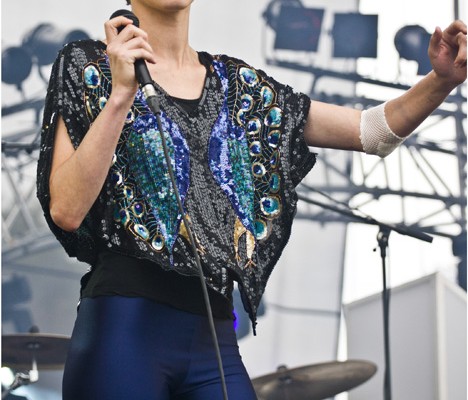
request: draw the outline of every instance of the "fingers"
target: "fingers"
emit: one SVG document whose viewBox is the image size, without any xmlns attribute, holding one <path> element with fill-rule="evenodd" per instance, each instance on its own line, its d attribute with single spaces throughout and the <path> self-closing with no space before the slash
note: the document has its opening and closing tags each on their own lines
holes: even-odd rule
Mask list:
<svg viewBox="0 0 468 400">
<path fill-rule="evenodd" d="M 460 36 L 466 36 L 467 32 L 467 27 L 461 20 L 456 20 L 449 25 L 442 33 L 442 37 L 451 47 L 456 47 L 460 45 Z"/>
<path fill-rule="evenodd" d="M 467 38 L 466 33 L 459 32 L 456 37 L 457 42 L 458 46 L 458 51 L 457 56 L 454 63 L 457 67 L 461 67 L 466 66 L 467 62 Z"/>
<path fill-rule="evenodd" d="M 138 88 L 137 82 L 135 78 L 135 61 L 140 59 L 152 63 L 156 63 L 153 51 L 148 41 L 148 36 L 146 32 L 139 28 L 133 25 L 131 20 L 122 16 L 120 16 L 110 20 L 105 23 L 105 29 L 107 45 L 106 53 L 107 53 L 112 74 L 112 95 L 117 96 L 123 96 L 124 99 L 133 98 Z"/>
<path fill-rule="evenodd" d="M 445 29 L 445 31 L 448 35 L 455 36 L 460 32 L 465 34 L 466 36 L 467 32 L 467 28 L 466 24 L 462 21 L 461 20 L 457 20 L 453 22 Z"/>
<path fill-rule="evenodd" d="M 456 20 L 449 25 L 442 33 L 442 39 L 452 47 L 456 52 L 456 57 L 453 64 L 457 67 L 462 67 L 466 66 L 467 48 L 467 27 L 465 23 L 459 20 Z"/>
<path fill-rule="evenodd" d="M 138 59 L 143 59 L 148 62 L 154 64 L 156 63 L 152 48 L 145 38 L 140 36 L 134 36 L 123 31 L 116 39 L 107 45 L 107 52 L 110 57 L 129 61 L 130 63 L 134 63 Z"/>
<path fill-rule="evenodd" d="M 118 36 L 119 32 L 119 28 L 124 28 L 128 25 L 132 25 L 133 23 L 131 20 L 125 17 L 121 16 L 114 18 L 105 22 L 104 26 L 106 38 L 106 42 L 109 43 Z"/>
<path fill-rule="evenodd" d="M 436 28 L 430 39 L 428 50 L 428 53 L 429 57 L 436 57 L 439 51 L 439 45 L 442 39 L 442 31 L 440 27 L 436 27 Z"/>
<path fill-rule="evenodd" d="M 131 20 L 122 16 L 120 16 L 110 20 L 105 23 L 105 29 L 107 45 L 107 51 L 110 56 L 115 56 L 119 58 L 124 58 L 133 62 L 137 59 L 144 59 L 151 63 L 156 63 L 152 49 L 148 41 L 147 33 L 141 29 L 133 25 Z"/>
</svg>

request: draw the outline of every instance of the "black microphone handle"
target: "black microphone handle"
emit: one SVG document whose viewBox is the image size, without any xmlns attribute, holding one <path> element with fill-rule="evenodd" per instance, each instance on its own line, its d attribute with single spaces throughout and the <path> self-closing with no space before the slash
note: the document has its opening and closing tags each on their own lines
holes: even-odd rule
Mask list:
<svg viewBox="0 0 468 400">
<path fill-rule="evenodd" d="M 141 59 L 137 59 L 135 62 L 135 74 L 137 82 L 139 83 L 141 87 L 144 87 L 149 84 L 153 85 L 153 81 L 150 74 L 146 63 L 145 60 Z"/>
</svg>

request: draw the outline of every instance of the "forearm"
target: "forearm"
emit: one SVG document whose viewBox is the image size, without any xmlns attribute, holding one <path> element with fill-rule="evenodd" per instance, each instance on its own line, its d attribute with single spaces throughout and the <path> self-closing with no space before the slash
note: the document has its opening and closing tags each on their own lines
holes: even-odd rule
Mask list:
<svg viewBox="0 0 468 400">
<path fill-rule="evenodd" d="M 51 216 L 56 224 L 65 230 L 72 231 L 77 229 L 92 206 L 99 194 L 107 177 L 112 160 L 131 102 L 117 100 L 111 96 L 105 107 L 92 125 L 79 146 L 68 158 L 52 170 L 50 178 L 50 193 L 51 199 L 50 206 Z"/>
<path fill-rule="evenodd" d="M 432 71 L 419 82 L 401 96 L 387 102 L 385 109 L 385 113 L 388 125 L 393 132 L 398 136 L 405 137 L 412 133 L 445 99 L 448 95 L 457 85 L 448 82 L 440 78 Z"/>
</svg>

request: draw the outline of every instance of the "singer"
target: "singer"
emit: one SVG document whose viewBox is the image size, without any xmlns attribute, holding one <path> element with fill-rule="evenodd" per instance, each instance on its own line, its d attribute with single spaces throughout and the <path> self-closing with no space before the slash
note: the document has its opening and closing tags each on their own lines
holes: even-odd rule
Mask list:
<svg viewBox="0 0 468 400">
<path fill-rule="evenodd" d="M 250 400 L 256 397 L 238 350 L 233 324 L 232 301 L 233 282 L 238 282 L 245 308 L 255 328 L 257 308 L 271 272 L 289 238 L 297 201 L 295 188 L 313 166 L 316 158 L 308 146 L 362 151 L 384 157 L 403 141 L 466 77 L 466 25 L 458 20 L 444 30 L 436 28 L 428 48 L 433 70 L 416 85 L 400 97 L 363 112 L 313 101 L 237 58 L 194 51 L 188 43 L 189 19 L 192 0 L 131 0 L 131 8 L 139 20 L 139 28 L 133 19 L 120 15 L 105 22 L 105 42 L 88 40 L 66 44 L 53 66 L 44 113 L 37 191 L 49 226 L 69 255 L 92 266 L 81 282 L 80 303 L 64 374 L 63 400 L 210 400 L 224 397 L 195 257 L 171 181 L 157 121 L 135 78 L 135 60 L 145 60 L 161 108 L 160 119 L 183 208 L 192 229 L 196 251 L 201 260 L 219 345 L 229 400 Z"/>
</svg>

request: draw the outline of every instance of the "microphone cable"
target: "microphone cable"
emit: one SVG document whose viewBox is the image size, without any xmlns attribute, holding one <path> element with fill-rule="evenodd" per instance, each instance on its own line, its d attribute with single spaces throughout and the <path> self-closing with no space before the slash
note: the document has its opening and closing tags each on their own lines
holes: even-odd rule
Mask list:
<svg viewBox="0 0 468 400">
<path fill-rule="evenodd" d="M 223 365 L 210 302 L 200 258 L 198 252 L 190 221 L 185 212 L 177 185 L 175 176 L 172 165 L 172 161 L 168 149 L 166 139 L 164 134 L 160 117 L 161 111 L 157 94 L 152 80 L 144 60 L 137 60 L 138 66 L 135 62 L 135 74 L 146 101 L 150 109 L 156 117 L 157 128 L 160 136 L 164 155 L 172 187 L 177 201 L 178 207 L 187 231 L 192 250 L 198 270 L 211 334 L 216 355 L 224 400 L 228 400 L 227 388 L 225 380 Z M 139 20 L 130 10 L 123 9 L 115 12 L 111 15 L 110 19 L 114 18 L 118 16 L 123 16 L 132 20 L 134 25 L 139 27 Z"/>
</svg>

